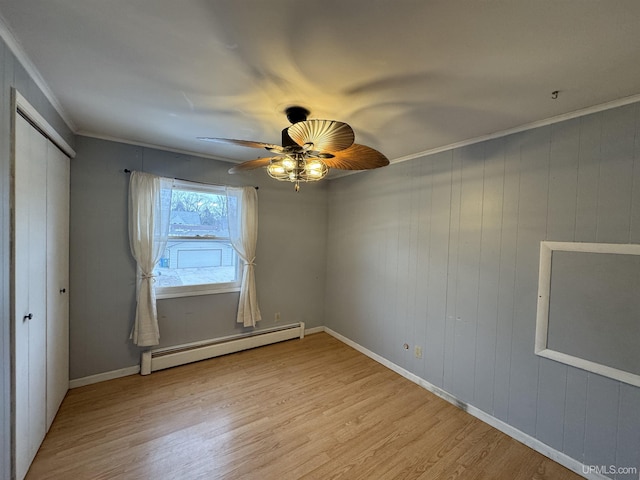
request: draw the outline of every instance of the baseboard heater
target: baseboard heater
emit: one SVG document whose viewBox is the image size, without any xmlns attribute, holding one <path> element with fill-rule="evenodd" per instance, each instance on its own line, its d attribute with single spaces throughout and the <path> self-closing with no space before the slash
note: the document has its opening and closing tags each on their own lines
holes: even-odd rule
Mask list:
<svg viewBox="0 0 640 480">
<path fill-rule="evenodd" d="M 146 351 L 142 353 L 140 374 L 147 375 L 151 372 L 215 357 L 296 338 L 304 339 L 305 326 L 304 322 L 242 334 L 204 341 Z"/>
</svg>

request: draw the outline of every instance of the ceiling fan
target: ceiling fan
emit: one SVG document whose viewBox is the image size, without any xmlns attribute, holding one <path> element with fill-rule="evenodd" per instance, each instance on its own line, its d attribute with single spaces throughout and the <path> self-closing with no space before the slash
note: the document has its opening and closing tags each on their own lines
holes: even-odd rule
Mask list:
<svg viewBox="0 0 640 480">
<path fill-rule="evenodd" d="M 246 147 L 266 149 L 272 156 L 255 159 L 238 164 L 229 170 L 231 174 L 266 166 L 268 175 L 278 180 L 294 182 L 295 191 L 299 191 L 299 182 L 318 181 L 326 176 L 330 168 L 349 170 L 362 170 L 378 168 L 388 165 L 389 161 L 383 154 L 372 148 L 354 143 L 355 137 L 353 130 L 347 123 L 331 120 L 306 120 L 310 112 L 303 107 L 293 106 L 285 110 L 288 119 L 293 125 L 282 130 L 282 145 L 244 140 L 204 137 L 197 139 L 213 142 Z"/>
</svg>

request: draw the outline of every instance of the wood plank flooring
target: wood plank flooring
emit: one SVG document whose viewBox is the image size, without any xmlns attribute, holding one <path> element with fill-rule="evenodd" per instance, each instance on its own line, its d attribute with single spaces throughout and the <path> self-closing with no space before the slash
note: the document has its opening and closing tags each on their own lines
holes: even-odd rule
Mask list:
<svg viewBox="0 0 640 480">
<path fill-rule="evenodd" d="M 26 478 L 30 479 L 98 480 L 105 479 L 147 480 L 236 479 L 282 480 L 287 479 L 410 479 L 573 480 L 581 477 L 478 420 L 326 334 L 319 334 L 142 376 L 136 375 L 70 390 Z"/>
</svg>

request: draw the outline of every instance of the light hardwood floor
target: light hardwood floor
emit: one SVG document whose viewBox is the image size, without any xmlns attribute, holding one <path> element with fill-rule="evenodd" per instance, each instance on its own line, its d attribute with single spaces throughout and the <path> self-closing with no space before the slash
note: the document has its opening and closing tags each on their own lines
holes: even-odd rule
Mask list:
<svg viewBox="0 0 640 480">
<path fill-rule="evenodd" d="M 257 479 L 261 480 L 306 479 L 444 479 L 573 480 L 581 477 L 478 420 L 324 333 L 142 376 L 136 375 L 70 390 L 28 474 L 27 479 L 95 480 L 100 479 Z"/>
</svg>

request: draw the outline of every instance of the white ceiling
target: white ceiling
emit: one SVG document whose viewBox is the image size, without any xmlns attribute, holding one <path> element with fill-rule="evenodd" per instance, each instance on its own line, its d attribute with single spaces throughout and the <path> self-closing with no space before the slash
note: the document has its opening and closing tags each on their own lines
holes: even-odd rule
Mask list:
<svg viewBox="0 0 640 480">
<path fill-rule="evenodd" d="M 378 149 L 392 160 L 499 132 L 640 93 L 640 1 L 556 0 L 453 0 L 445 1 L 407 0 L 0 0 L 0 15 L 22 49 L 40 73 L 78 133 L 197 153 L 235 161 L 265 156 L 261 151 L 197 141 L 198 136 L 226 137 L 280 143 L 280 130 L 288 125 L 283 109 L 296 103 L 310 109 L 311 117 L 345 121 L 355 129 L 357 142 Z M 554 90 L 559 90 L 558 99 L 551 99 Z"/>
</svg>

